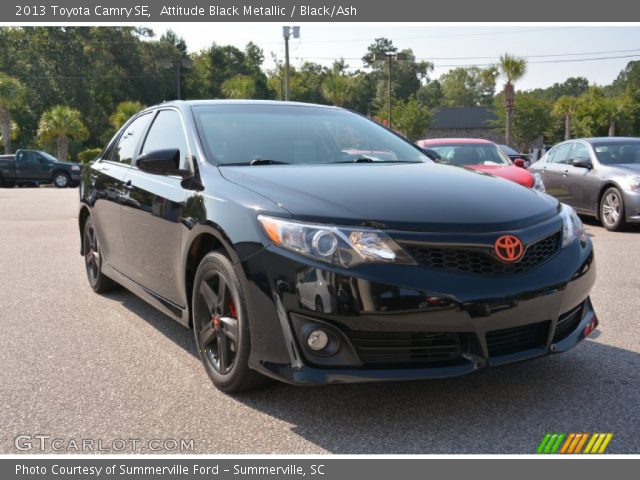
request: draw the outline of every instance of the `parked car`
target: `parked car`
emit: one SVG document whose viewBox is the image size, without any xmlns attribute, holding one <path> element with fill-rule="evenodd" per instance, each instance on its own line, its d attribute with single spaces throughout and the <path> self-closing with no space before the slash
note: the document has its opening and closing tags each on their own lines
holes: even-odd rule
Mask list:
<svg viewBox="0 0 640 480">
<path fill-rule="evenodd" d="M 592 245 L 573 209 L 547 195 L 489 175 L 434 163 L 418 147 L 362 116 L 334 107 L 270 101 L 208 101 L 170 102 L 145 109 L 133 117 L 109 143 L 100 158 L 84 170 L 80 193 L 79 227 L 88 283 L 97 292 L 107 291 L 115 281 L 193 331 L 204 368 L 218 388 L 230 392 L 257 386 L 265 376 L 298 385 L 435 378 L 471 373 L 485 367 L 504 364 L 568 350 L 589 335 L 598 323 L 589 296 L 595 277 Z M 362 161 L 362 151 L 385 152 L 381 159 Z M 307 293 L 300 291 L 301 279 L 314 280 L 324 285 L 307 285 Z M 313 309 L 299 301 L 308 294 L 314 297 Z M 322 300 L 323 308 L 315 308 L 316 292 Z"/>
<path fill-rule="evenodd" d="M 61 162 L 51 155 L 43 151 L 20 149 L 13 155 L 6 155 L 0 156 L 0 187 L 12 187 L 16 185 L 37 185 L 53 183 L 57 188 L 64 188 L 78 185 L 81 177 L 81 165 L 69 162 Z"/>
<path fill-rule="evenodd" d="M 524 161 L 517 166 L 495 143 L 482 139 L 454 138 L 444 138 L 440 139 L 427 139 L 418 141 L 417 145 L 423 149 L 437 152 L 440 157 L 436 162 L 460 166 L 470 169 L 484 172 L 507 179 L 536 190 L 544 191 L 544 185 L 539 175 L 529 173 L 524 167 Z"/>
<path fill-rule="evenodd" d="M 520 167 L 527 168 L 530 166 L 530 155 L 519 152 L 513 148 L 507 145 L 502 144 L 498 144 L 499 148 L 512 160 L 515 165 Z"/>
<path fill-rule="evenodd" d="M 528 169 L 533 172 L 541 175 L 549 193 L 575 209 L 578 213 L 597 217 L 605 228 L 614 231 L 623 229 L 627 223 L 640 223 L 640 138 L 610 137 L 576 139 L 563 142 L 555 146 Z"/>
</svg>

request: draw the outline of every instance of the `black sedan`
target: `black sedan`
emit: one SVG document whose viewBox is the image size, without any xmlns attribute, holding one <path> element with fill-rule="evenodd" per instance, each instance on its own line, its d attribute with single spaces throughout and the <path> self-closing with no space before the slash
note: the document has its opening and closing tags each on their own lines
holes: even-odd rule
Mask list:
<svg viewBox="0 0 640 480">
<path fill-rule="evenodd" d="M 575 212 L 550 196 L 489 175 L 432 162 L 417 147 L 375 123 L 339 108 L 280 102 L 238 101 L 168 102 L 136 114 L 109 143 L 99 159 L 83 172 L 79 224 L 88 281 L 96 292 L 107 291 L 116 281 L 185 326 L 194 328 L 196 345 L 207 373 L 220 389 L 233 393 L 260 384 L 265 376 L 300 385 L 445 377 L 568 350 L 591 333 L 598 323 L 588 295 L 596 277 L 592 247 Z"/>
</svg>

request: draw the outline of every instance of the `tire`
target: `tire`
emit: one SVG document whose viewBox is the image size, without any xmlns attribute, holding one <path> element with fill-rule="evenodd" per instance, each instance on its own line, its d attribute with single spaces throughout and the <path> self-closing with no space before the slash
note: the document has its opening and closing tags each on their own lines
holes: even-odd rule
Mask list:
<svg viewBox="0 0 640 480">
<path fill-rule="evenodd" d="M 316 296 L 315 301 L 315 311 L 320 313 L 324 313 L 324 307 L 323 302 L 320 296 Z"/>
<path fill-rule="evenodd" d="M 227 393 L 235 393 L 256 388 L 266 383 L 267 379 L 257 372 L 250 369 L 248 365 L 250 350 L 249 323 L 243 290 L 233 265 L 225 255 L 218 250 L 205 255 L 197 270 L 193 283 L 192 308 L 194 337 L 201 360 L 207 373 L 217 388 Z"/>
<path fill-rule="evenodd" d="M 66 188 L 70 186 L 71 184 L 71 179 L 69 175 L 65 172 L 57 172 L 53 175 L 52 179 L 52 183 L 58 188 Z"/>
<path fill-rule="evenodd" d="M 117 284 L 104 274 L 101 269 L 102 261 L 102 254 L 100 248 L 100 244 L 90 215 L 85 222 L 83 234 L 83 249 L 85 261 L 85 267 L 89 284 L 96 293 L 104 293 L 112 290 Z"/>
<path fill-rule="evenodd" d="M 611 187 L 604 192 L 600 200 L 600 220 L 603 226 L 610 231 L 622 231 L 626 226 L 624 202 L 622 194 L 616 187 Z"/>
</svg>

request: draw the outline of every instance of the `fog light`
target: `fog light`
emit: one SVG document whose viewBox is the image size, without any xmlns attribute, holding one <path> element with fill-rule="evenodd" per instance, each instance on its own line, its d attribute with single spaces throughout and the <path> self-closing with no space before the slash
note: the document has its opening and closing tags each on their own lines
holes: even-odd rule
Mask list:
<svg viewBox="0 0 640 480">
<path fill-rule="evenodd" d="M 321 351 L 327 346 L 329 342 L 329 338 L 327 334 L 322 330 L 312 330 L 307 337 L 307 343 L 310 349 L 314 351 Z"/>
</svg>

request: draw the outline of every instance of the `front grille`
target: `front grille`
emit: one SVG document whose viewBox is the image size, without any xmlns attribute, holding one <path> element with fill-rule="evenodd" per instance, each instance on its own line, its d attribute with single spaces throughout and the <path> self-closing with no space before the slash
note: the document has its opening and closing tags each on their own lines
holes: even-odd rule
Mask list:
<svg viewBox="0 0 640 480">
<path fill-rule="evenodd" d="M 560 316 L 558 320 L 553 338 L 554 343 L 562 340 L 570 335 L 578 326 L 582 318 L 582 303 L 579 306 Z"/>
<path fill-rule="evenodd" d="M 527 246 L 521 261 L 514 263 L 504 263 L 495 257 L 491 248 L 485 247 L 445 247 L 441 246 L 405 244 L 406 249 L 421 265 L 425 267 L 484 275 L 514 275 L 529 271 L 543 263 L 553 256 L 559 249 L 562 237 L 562 232 L 557 232 Z"/>
<path fill-rule="evenodd" d="M 550 325 L 549 321 L 516 327 L 499 330 L 491 331 L 486 334 L 486 340 L 489 352 L 489 356 L 492 357 L 516 353 L 530 349 L 541 347 L 546 345 Z"/>
<path fill-rule="evenodd" d="M 401 366 L 405 365 L 418 366 L 419 364 L 431 366 L 448 365 L 455 364 L 463 360 L 462 355 L 461 333 L 423 333 L 401 332 L 352 332 L 346 333 L 355 348 L 363 365 L 380 367 L 384 365 L 391 366 Z"/>
</svg>

